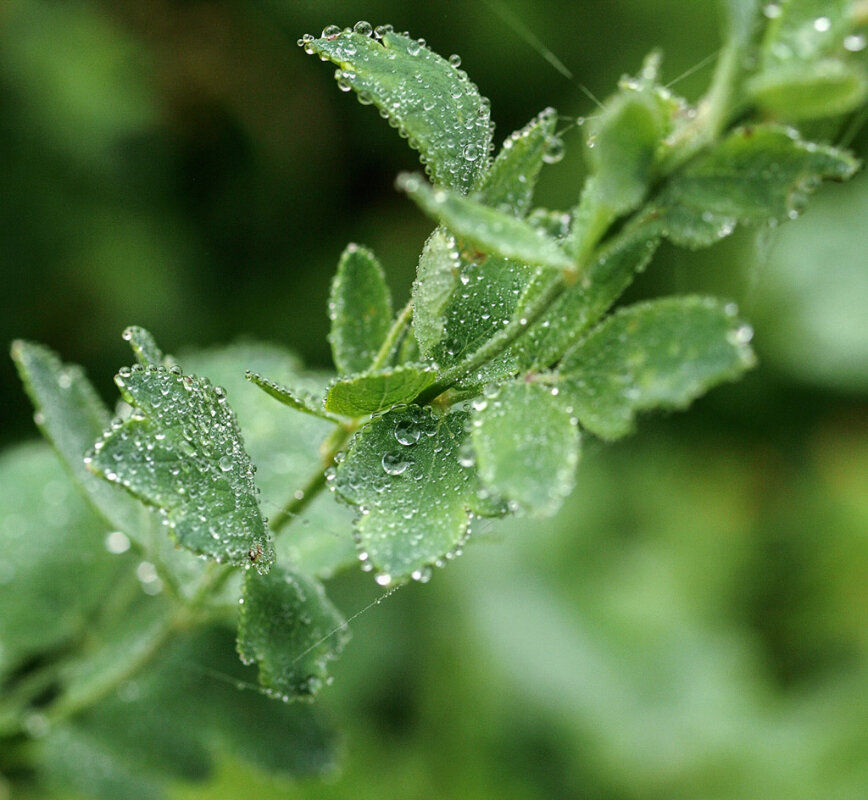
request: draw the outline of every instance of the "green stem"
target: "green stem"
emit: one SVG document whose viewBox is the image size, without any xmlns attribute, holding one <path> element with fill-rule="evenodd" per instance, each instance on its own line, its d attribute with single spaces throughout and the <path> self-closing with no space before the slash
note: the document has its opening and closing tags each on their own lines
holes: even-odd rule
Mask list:
<svg viewBox="0 0 868 800">
<path fill-rule="evenodd" d="M 335 457 L 358 426 L 356 421 L 351 426 L 335 428 L 321 446 L 322 466 L 312 474 L 305 485 L 295 493 L 293 497 L 270 522 L 270 526 L 275 533 L 279 532 L 293 519 L 303 512 L 313 500 L 326 486 L 325 470 L 333 464 Z"/>
<path fill-rule="evenodd" d="M 741 64 L 744 52 L 745 42 L 733 39 L 722 48 L 709 89 L 697 105 L 696 115 L 692 122 L 684 127 L 676 140 L 670 143 L 670 156 L 660 168 L 660 175 L 669 175 L 688 161 L 701 150 L 719 138 L 734 113 L 733 99 L 737 82 L 742 70 Z"/>
<path fill-rule="evenodd" d="M 194 624 L 207 601 L 221 587 L 234 571 L 232 567 L 211 564 L 198 589 L 188 604 L 177 608 L 174 612 L 157 622 L 138 647 L 101 679 L 86 684 L 78 690 L 61 695 L 57 701 L 44 711 L 47 724 L 55 726 L 77 715 L 101 701 L 153 660 L 173 636 Z"/>
<path fill-rule="evenodd" d="M 412 316 L 413 308 L 413 299 L 411 297 L 394 321 L 370 368 L 371 371 L 379 369 L 384 366 L 388 360 L 400 337 L 409 323 Z"/>
<path fill-rule="evenodd" d="M 524 309 L 522 316 L 514 319 L 481 347 L 462 361 L 443 371 L 437 381 L 417 396 L 413 402 L 422 405 L 430 402 L 460 380 L 481 367 L 504 350 L 530 328 L 552 305 L 563 292 L 568 284 L 561 275 L 545 287 L 543 291 Z"/>
</svg>

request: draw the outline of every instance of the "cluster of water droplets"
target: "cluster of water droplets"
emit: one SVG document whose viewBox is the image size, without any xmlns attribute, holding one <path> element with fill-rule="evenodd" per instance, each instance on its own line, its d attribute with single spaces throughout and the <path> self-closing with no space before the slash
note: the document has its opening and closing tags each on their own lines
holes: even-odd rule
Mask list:
<svg viewBox="0 0 868 800">
<path fill-rule="evenodd" d="M 397 34 L 390 25 L 374 27 L 366 21 L 360 21 L 352 28 L 341 28 L 335 25 L 325 26 L 319 39 L 308 33 L 297 42 L 308 54 L 318 54 L 323 61 L 333 60 L 339 66 L 334 75 L 341 91 L 355 90 L 360 102 L 366 105 L 375 104 L 384 118 L 419 152 L 427 174 L 437 182 L 467 191 L 475 184 L 493 149 L 493 126 L 490 119 L 490 105 L 460 67 L 461 59 L 456 54 L 444 59 L 430 50 L 424 39 L 413 39 L 406 32 Z M 400 64 L 385 82 L 379 78 L 383 70 L 375 61 L 384 57 Z M 379 50 L 363 46 L 359 36 L 381 42 L 383 48 Z M 419 63 L 407 62 L 407 57 Z"/>
<path fill-rule="evenodd" d="M 469 495 L 475 475 L 462 447 L 467 416 L 464 412 L 439 417 L 429 408 L 410 405 L 394 408 L 373 420 L 359 435 L 359 440 L 343 462 L 339 464 L 332 480 L 340 496 L 356 506 L 359 513 L 355 533 L 359 562 L 363 571 L 376 572 L 375 581 L 384 587 L 394 582 L 393 568 L 401 570 L 400 576 L 423 582 L 430 578 L 432 565 L 441 566 L 459 554 L 467 535 L 468 521 L 465 509 L 471 505 Z M 462 527 L 454 530 L 456 505 L 462 509 Z"/>
<path fill-rule="evenodd" d="M 829 16 L 822 14 L 812 19 L 808 24 L 789 37 L 789 41 L 775 41 L 772 46 L 772 53 L 778 60 L 786 60 L 794 57 L 805 60 L 815 57 L 819 49 L 830 50 L 835 43 L 835 39 L 840 35 L 835 21 Z M 840 41 L 840 46 L 847 52 L 855 53 L 863 51 L 868 43 L 864 34 L 860 32 L 847 32 Z M 763 13 L 766 18 L 772 20 L 778 19 L 784 12 L 784 2 L 770 2 L 763 7 Z"/>
<path fill-rule="evenodd" d="M 167 516 L 179 541 L 195 552 L 235 564 L 265 568 L 271 562 L 271 548 L 256 498 L 257 492 L 253 478 L 255 469 L 246 453 L 236 418 L 226 401 L 226 391 L 206 379 L 184 374 L 179 367 L 137 366 L 122 368 L 114 380 L 133 409 L 129 419 L 116 419 L 84 460 L 95 470 L 157 507 Z"/>
</svg>

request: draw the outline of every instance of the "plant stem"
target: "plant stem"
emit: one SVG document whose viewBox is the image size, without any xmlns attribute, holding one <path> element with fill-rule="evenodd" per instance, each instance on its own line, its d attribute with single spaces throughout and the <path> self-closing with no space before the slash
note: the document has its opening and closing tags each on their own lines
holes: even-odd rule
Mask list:
<svg viewBox="0 0 868 800">
<path fill-rule="evenodd" d="M 514 319 L 481 347 L 465 359 L 442 372 L 439 379 L 415 398 L 413 402 L 420 405 L 428 403 L 467 375 L 478 369 L 505 349 L 524 333 L 546 312 L 565 289 L 567 285 L 563 275 L 559 275 L 557 279 L 548 284 L 543 290 L 524 311 L 522 316 Z"/>
<path fill-rule="evenodd" d="M 411 319 L 413 310 L 413 299 L 411 297 L 396 318 L 393 323 L 370 368 L 371 371 L 379 369 L 384 366 L 388 360 L 400 337 Z"/>
<path fill-rule="evenodd" d="M 208 599 L 221 587 L 234 571 L 232 567 L 212 563 L 196 592 L 188 604 L 176 608 L 174 612 L 156 622 L 138 647 L 101 679 L 85 685 L 79 690 L 64 694 L 44 712 L 47 724 L 53 726 L 73 717 L 104 699 L 149 663 L 162 649 L 172 637 L 195 622 Z"/>
<path fill-rule="evenodd" d="M 275 533 L 279 532 L 293 519 L 305 510 L 326 485 L 325 470 L 333 464 L 335 457 L 358 426 L 355 421 L 351 426 L 335 428 L 329 436 L 325 439 L 320 448 L 323 465 L 312 474 L 305 485 L 295 493 L 293 497 L 270 522 L 270 526 Z"/>
</svg>

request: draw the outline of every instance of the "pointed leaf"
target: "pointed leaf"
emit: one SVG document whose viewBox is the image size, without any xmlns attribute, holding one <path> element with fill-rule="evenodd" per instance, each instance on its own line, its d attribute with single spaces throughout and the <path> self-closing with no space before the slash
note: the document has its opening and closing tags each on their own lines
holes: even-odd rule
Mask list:
<svg viewBox="0 0 868 800">
<path fill-rule="evenodd" d="M 122 333 L 122 338 L 129 343 L 139 363 L 145 366 L 151 365 L 158 366 L 171 366 L 173 362 L 164 355 L 149 331 L 138 326 L 130 326 Z"/>
<path fill-rule="evenodd" d="M 509 214 L 489 207 L 444 188 L 434 188 L 417 175 L 402 174 L 398 179 L 398 187 L 406 192 L 424 212 L 448 228 L 466 246 L 474 247 L 483 252 L 535 266 L 541 266 L 564 271 L 574 270 L 574 263 L 556 242 L 528 223 Z"/>
<path fill-rule="evenodd" d="M 713 149 L 697 157 L 672 179 L 656 201 L 665 235 L 678 244 L 689 247 L 704 247 L 731 233 L 736 223 L 759 223 L 782 220 L 796 216 L 804 205 L 807 195 L 823 178 L 841 180 L 851 177 L 859 163 L 852 155 L 832 147 L 803 141 L 794 130 L 774 125 L 739 128 Z"/>
<path fill-rule="evenodd" d="M 460 259 L 455 241 L 445 228 L 438 226 L 426 241 L 417 268 L 417 276 L 412 288 L 413 308 L 412 323 L 415 337 L 421 353 L 429 357 L 443 338 L 445 326 L 444 310 L 457 283 L 460 266 Z"/>
<path fill-rule="evenodd" d="M 327 662 L 339 655 L 349 637 L 343 618 L 327 598 L 321 585 L 313 579 L 277 566 L 264 576 L 251 572 L 246 575 L 243 600 L 240 612 L 238 650 L 245 663 L 258 662 L 260 682 L 273 693 L 284 698 L 309 697 L 316 694 L 327 678 Z"/>
<path fill-rule="evenodd" d="M 270 380 L 249 370 L 244 374 L 248 380 L 285 405 L 302 412 L 332 422 L 339 422 L 338 418 L 327 412 L 313 394 L 302 390 L 294 390 Z"/>
<path fill-rule="evenodd" d="M 436 380 L 436 371 L 415 365 L 403 365 L 345 379 L 333 383 L 328 391 L 325 404 L 328 411 L 350 417 L 357 417 L 378 412 L 403 403 L 409 403 Z"/>
<path fill-rule="evenodd" d="M 15 341 L 11 353 L 26 390 L 36 409 L 35 419 L 44 436 L 50 441 L 95 509 L 114 527 L 139 540 L 144 522 L 142 510 L 128 497 L 102 481 L 87 470 L 84 461 L 85 454 L 108 425 L 110 415 L 80 367 L 76 365 L 65 365 L 48 349 L 40 345 L 23 341 Z"/>
<path fill-rule="evenodd" d="M 601 113 L 592 122 L 586 151 L 588 164 L 596 178 L 596 190 L 601 203 L 618 215 L 634 209 L 642 202 L 654 177 L 655 160 L 662 141 L 667 132 L 667 120 L 650 87 L 639 83 L 640 89 L 625 88 L 608 101 Z"/>
<path fill-rule="evenodd" d="M 360 509 L 356 530 L 362 561 L 379 571 L 377 581 L 382 585 L 412 577 L 423 580 L 431 564 L 455 552 L 467 535 L 470 510 L 482 515 L 499 515 L 505 511 L 482 486 L 472 467 L 466 428 L 469 420 L 468 412 L 454 411 L 438 419 L 428 408 L 410 406 L 390 411 L 363 427 L 352 440 L 344 460 L 338 467 L 334 485 L 340 496 Z"/>
<path fill-rule="evenodd" d="M 263 510 L 270 516 L 287 505 L 318 470 L 324 469 L 319 451 L 320 444 L 334 431 L 334 422 L 308 414 L 290 412 L 263 392 L 254 390 L 246 381 L 241 367 L 245 366 L 292 386 L 299 396 L 305 397 L 315 392 L 321 397 L 323 388 L 334 375 L 306 370 L 296 357 L 284 349 L 265 342 L 245 342 L 238 344 L 184 355 L 182 362 L 197 373 L 207 375 L 226 389 L 244 436 L 245 448 L 257 466 L 256 481 Z M 352 537 L 352 511 L 324 492 L 305 508 L 302 518 L 292 523 L 290 529 L 276 539 L 277 559 L 282 563 L 290 563 L 304 572 L 325 578 L 346 567 L 357 563 L 355 546 Z"/>
<path fill-rule="evenodd" d="M 336 274 L 332 282 L 329 306 L 329 314 L 331 321 L 330 341 L 334 362 L 340 374 L 351 374 L 365 371 L 370 368 L 389 331 L 392 319 L 391 296 L 381 267 L 371 251 L 351 243 L 341 256 Z"/>
<path fill-rule="evenodd" d="M 543 164 L 554 161 L 563 150 L 563 143 L 554 135 L 558 116 L 554 109 L 547 108 L 520 130 L 513 133 L 505 141 L 500 152 L 486 175 L 479 191 L 479 198 L 485 204 L 508 212 L 517 217 L 523 217 L 530 207 L 534 189 Z"/>
<path fill-rule="evenodd" d="M 237 566 L 254 562 L 259 570 L 266 570 L 274 557 L 270 538 L 258 506 L 251 462 L 245 450 L 235 415 L 227 403 L 225 391 L 206 380 L 182 373 L 179 367 L 122 368 L 115 380 L 124 398 L 134 409 L 132 417 L 106 431 L 89 456 L 89 468 L 166 514 L 178 543 L 191 550 Z"/>
<path fill-rule="evenodd" d="M 417 41 L 392 31 L 385 32 L 379 40 L 355 32 L 335 31 L 322 38 L 305 42 L 306 52 L 324 57 L 339 67 L 336 77 L 341 85 L 349 87 L 358 93 L 360 101 L 374 104 L 407 136 L 409 144 L 419 152 L 434 182 L 466 193 L 475 187 L 487 165 L 492 133 L 489 104 L 461 71 Z"/>
<path fill-rule="evenodd" d="M 573 488 L 579 452 L 579 433 L 566 404 L 547 386 L 522 380 L 504 384 L 495 396 L 486 399 L 482 408 L 479 403 L 473 417 L 472 440 L 480 476 L 485 484 L 496 494 L 508 501 L 511 508 L 533 516 L 551 516 Z"/>
<path fill-rule="evenodd" d="M 675 297 L 630 306 L 607 319 L 566 354 L 559 368 L 561 393 L 585 428 L 605 439 L 616 439 L 632 431 L 636 413 L 656 408 L 683 408 L 714 385 L 737 378 L 755 363 L 749 343 L 753 331 L 737 319 L 734 306 L 722 304 L 714 299 L 697 297 Z"/>
</svg>

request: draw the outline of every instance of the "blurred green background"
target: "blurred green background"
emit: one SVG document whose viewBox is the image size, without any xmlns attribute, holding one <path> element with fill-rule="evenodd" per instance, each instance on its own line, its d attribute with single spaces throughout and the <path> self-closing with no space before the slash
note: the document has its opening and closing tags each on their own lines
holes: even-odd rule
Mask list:
<svg viewBox="0 0 868 800">
<path fill-rule="evenodd" d="M 665 247 L 627 298 L 692 291 L 716 292 L 736 300 L 754 325 L 761 366 L 741 384 L 717 390 L 684 414 L 644 421 L 637 436 L 614 447 L 587 441 L 576 493 L 556 520 L 483 525 L 466 554 L 426 585 L 405 587 L 352 622 L 354 636 L 322 701 L 345 736 L 345 771 L 326 784 L 275 785 L 228 762 L 214 787 L 178 788 L 177 798 L 489 798 L 865 798 L 868 794 L 868 296 L 864 221 L 868 215 L 868 182 L 862 174 L 849 185 L 825 187 L 799 222 L 756 234 L 741 233 L 700 255 Z M 5 0 L 0 6 L 0 332 L 44 342 L 85 367 L 105 398 L 113 398 L 111 375 L 130 358 L 119 332 L 130 323 L 144 325 L 169 352 L 248 336 L 288 344 L 315 367 L 327 364 L 325 301 L 337 256 L 351 239 L 378 252 L 398 299 L 406 296 L 429 224 L 392 186 L 398 170 L 417 167 L 416 157 L 376 114 L 335 89 L 331 67 L 303 54 L 295 40 L 330 23 L 387 22 L 424 38 L 440 54 L 454 53 L 491 103 L 499 141 L 548 104 L 569 119 L 595 110 L 577 81 L 602 98 L 654 47 L 662 48 L 667 79 L 676 79 L 720 46 L 715 4 L 673 0 L 358 2 L 135 0 Z M 580 132 L 565 132 L 568 157 L 544 174 L 538 202 L 555 209 L 571 206 L 583 175 Z M 31 413 L 8 360 L 0 362 L 4 444 L 34 436 Z M 348 616 L 369 603 L 376 587 L 361 573 L 335 580 L 329 590 Z M 526 40 L 528 32 L 545 43 L 578 78 L 561 76 Z M 674 88 L 694 100 L 708 80 L 708 66 L 680 80 Z M 852 144 L 864 158 L 868 142 L 861 132 Z M 519 20 L 523 37 L 504 16 Z"/>
</svg>

